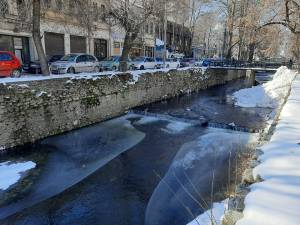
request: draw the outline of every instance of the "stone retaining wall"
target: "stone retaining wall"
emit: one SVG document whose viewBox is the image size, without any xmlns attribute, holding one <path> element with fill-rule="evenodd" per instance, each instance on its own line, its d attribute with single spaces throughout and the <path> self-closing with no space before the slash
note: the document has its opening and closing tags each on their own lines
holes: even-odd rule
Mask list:
<svg viewBox="0 0 300 225">
<path fill-rule="evenodd" d="M 32 142 L 50 136 L 55 135 L 105 120 L 125 113 L 128 109 L 145 104 L 176 96 L 183 93 L 205 89 L 212 86 L 226 83 L 228 81 L 246 76 L 251 71 L 239 70 L 209 69 L 205 71 L 197 69 L 175 71 L 164 72 L 146 73 L 139 76 L 137 81 L 134 81 L 134 76 L 130 74 L 120 74 L 112 76 L 79 76 L 71 78 L 50 79 L 46 80 L 21 82 L 6 84 L 0 84 L 0 149 L 5 149 Z"/>
</svg>

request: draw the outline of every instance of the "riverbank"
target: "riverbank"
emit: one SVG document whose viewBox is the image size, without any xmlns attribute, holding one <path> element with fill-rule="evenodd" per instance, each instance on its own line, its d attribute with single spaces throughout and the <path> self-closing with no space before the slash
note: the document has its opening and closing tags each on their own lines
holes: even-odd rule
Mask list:
<svg viewBox="0 0 300 225">
<path fill-rule="evenodd" d="M 264 181 L 251 185 L 251 191 L 247 196 L 245 202 L 244 218 L 237 222 L 237 225 L 272 225 L 276 224 L 285 225 L 298 225 L 300 221 L 300 148 L 299 142 L 300 132 L 300 120 L 299 116 L 300 102 L 300 79 L 298 76 L 292 85 L 291 92 L 284 107 L 283 108 L 279 118 L 278 123 L 271 138 L 270 142 L 260 147 L 263 154 L 257 159 L 261 162 L 253 171 L 254 178 L 259 175 Z"/>
<path fill-rule="evenodd" d="M 278 224 L 278 220 L 272 219 L 273 215 L 287 206 L 282 202 L 285 202 L 283 195 L 290 196 L 290 200 L 292 201 L 291 193 L 286 192 L 287 186 L 291 188 L 290 176 L 294 176 L 295 170 L 289 174 L 288 168 L 293 169 L 286 160 L 295 160 L 291 154 L 295 154 L 295 152 L 285 148 L 299 147 L 296 140 L 294 147 L 290 146 L 290 139 L 284 136 L 288 135 L 287 129 L 291 132 L 299 126 L 299 121 L 296 117 L 297 109 L 300 105 L 294 105 L 298 101 L 295 95 L 299 94 L 299 78 L 293 83 L 296 73 L 282 66 L 274 76 L 274 79 L 263 85 L 241 90 L 234 93 L 235 105 L 245 108 L 268 106 L 273 109 L 268 124 L 265 129 L 260 135 L 260 147 L 254 153 L 246 163 L 247 167 L 243 174 L 242 183 L 237 186 L 235 195 L 224 201 L 214 204 L 212 209 L 203 214 L 198 217 L 201 222 L 204 217 L 209 218 L 217 215 L 216 224 L 232 225 L 236 224 L 241 225 L 245 225 Z M 289 223 L 290 219 L 286 218 L 286 221 L 279 224 L 299 224 L 299 216 L 297 217 L 298 223 Z M 299 211 L 299 206 L 298 197 L 295 196 L 298 206 L 292 212 Z M 287 183 L 285 187 L 277 188 L 279 184 Z M 291 133 L 291 138 L 297 136 L 297 133 Z M 196 220 L 188 225 L 198 224 Z M 278 159 L 279 155 L 285 157 L 285 159 Z M 210 218 L 205 224 L 211 224 Z M 290 123 L 294 123 L 294 127 L 290 127 Z M 277 179 L 279 174 L 285 175 Z M 271 140 L 270 137 L 275 132 Z M 296 159 L 298 165 L 300 161 Z M 290 96 L 290 89 L 292 91 Z M 288 118 L 292 119 L 290 122 Z M 268 144 L 264 143 L 270 141 Z M 278 147 L 283 149 L 279 150 Z"/>
</svg>

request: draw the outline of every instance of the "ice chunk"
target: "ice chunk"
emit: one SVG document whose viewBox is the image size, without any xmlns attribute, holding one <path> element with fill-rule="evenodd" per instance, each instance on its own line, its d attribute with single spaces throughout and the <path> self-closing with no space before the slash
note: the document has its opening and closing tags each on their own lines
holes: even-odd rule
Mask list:
<svg viewBox="0 0 300 225">
<path fill-rule="evenodd" d="M 35 168 L 36 164 L 35 163 L 31 161 L 25 162 L 11 162 L 10 161 L 6 162 L 0 163 L 0 188 L 1 190 L 5 190 L 9 188 L 12 185 L 18 182 L 18 180 L 22 177 L 22 173 L 23 173 L 33 168 Z"/>
</svg>

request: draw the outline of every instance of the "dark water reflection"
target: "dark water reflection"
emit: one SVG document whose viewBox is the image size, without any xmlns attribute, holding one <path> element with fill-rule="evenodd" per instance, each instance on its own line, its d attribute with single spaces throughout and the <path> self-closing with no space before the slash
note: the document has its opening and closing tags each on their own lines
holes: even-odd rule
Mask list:
<svg viewBox="0 0 300 225">
<path fill-rule="evenodd" d="M 0 208 L 0 225 L 42 225 L 46 224 L 69 225 L 168 225 L 185 224 L 191 220 L 191 216 L 185 213 L 183 208 L 157 175 L 160 174 L 169 184 L 177 197 L 185 199 L 196 215 L 202 211 L 194 202 L 185 197 L 181 186 L 174 178 L 175 172 L 186 186 L 190 186 L 182 176 L 186 172 L 205 196 L 209 194 L 212 167 L 216 168 L 216 183 L 224 184 L 224 173 L 228 156 L 228 150 L 233 150 L 232 146 L 241 140 L 240 134 L 247 143 L 249 136 L 231 131 L 221 135 L 213 135 L 217 130 L 192 125 L 181 131 L 172 133 L 166 132 L 166 127 L 173 122 L 158 118 L 150 123 L 137 123 L 142 116 L 138 115 L 131 115 L 48 139 L 34 146 L 37 149 L 48 146 L 48 155 L 42 165 L 42 171 L 40 177 L 33 183 L 31 191 L 27 193 L 19 201 Z M 157 103 L 136 109 L 140 111 L 145 109 L 156 114 L 165 114 L 180 118 L 195 119 L 203 117 L 211 121 L 223 122 L 227 124 L 233 122 L 239 125 L 261 127 L 268 110 L 262 110 L 252 109 L 247 111 L 233 106 L 230 95 L 235 90 L 253 85 L 252 83 L 242 80 L 231 82 L 231 83 L 187 96 L 183 96 L 163 103 Z M 195 155 L 190 168 L 185 164 L 177 164 L 190 154 Z M 215 152 L 218 146 L 225 147 L 213 158 L 211 152 Z M 208 143 L 200 140 L 201 136 L 210 134 Z M 229 141 L 228 136 L 236 142 Z"/>
</svg>

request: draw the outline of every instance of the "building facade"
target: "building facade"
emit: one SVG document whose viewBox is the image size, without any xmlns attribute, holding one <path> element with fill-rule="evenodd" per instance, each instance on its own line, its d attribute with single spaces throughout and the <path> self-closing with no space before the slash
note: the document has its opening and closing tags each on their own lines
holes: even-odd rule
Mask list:
<svg viewBox="0 0 300 225">
<path fill-rule="evenodd" d="M 110 56 L 121 56 L 125 34 L 120 28 L 112 27 L 105 23 L 101 18 L 105 9 L 105 5 L 102 0 L 89 0 L 86 5 L 74 4 L 74 0 L 42 0 L 42 7 L 41 30 L 42 43 L 47 57 L 55 55 L 63 55 L 71 53 L 87 53 L 95 55 L 100 60 Z M 39 60 L 35 49 L 31 31 L 32 29 L 31 17 L 32 7 L 26 0 L 0 0 L 0 50 L 6 50 L 14 52 L 17 57 L 24 63 L 30 61 Z M 163 40 L 163 28 L 160 22 L 149 21 L 144 27 L 131 52 L 131 56 L 145 56 L 154 57 L 155 53 L 155 41 L 157 37 Z M 187 52 L 187 47 L 190 42 L 188 29 L 172 22 L 168 22 L 167 31 L 167 48 L 174 51 Z"/>
</svg>

